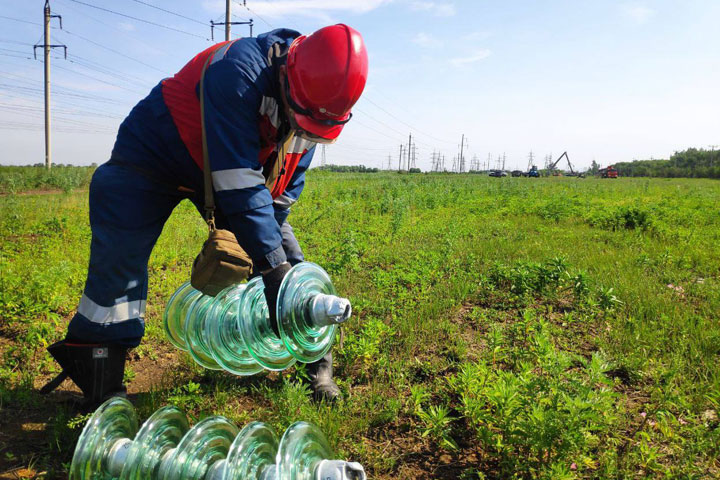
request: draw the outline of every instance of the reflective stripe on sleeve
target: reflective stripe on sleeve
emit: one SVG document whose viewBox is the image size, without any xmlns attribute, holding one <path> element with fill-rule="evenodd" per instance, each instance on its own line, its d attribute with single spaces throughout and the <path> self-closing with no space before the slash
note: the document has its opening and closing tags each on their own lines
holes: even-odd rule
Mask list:
<svg viewBox="0 0 720 480">
<path fill-rule="evenodd" d="M 265 179 L 261 171 L 250 168 L 237 168 L 235 169 L 220 170 L 212 172 L 212 177 L 214 188 L 216 192 L 254 187 L 265 183 Z"/>
<path fill-rule="evenodd" d="M 146 304 L 146 300 L 138 300 L 118 303 L 109 307 L 99 305 L 84 294 L 83 294 L 77 310 L 82 315 L 93 323 L 103 324 L 116 323 L 138 318 L 143 318 L 145 312 Z"/>
<path fill-rule="evenodd" d="M 296 199 L 293 199 L 286 195 L 287 194 L 283 194 L 274 199 L 274 205 L 278 207 L 283 209 L 287 209 L 291 207 L 296 201 Z"/>
</svg>

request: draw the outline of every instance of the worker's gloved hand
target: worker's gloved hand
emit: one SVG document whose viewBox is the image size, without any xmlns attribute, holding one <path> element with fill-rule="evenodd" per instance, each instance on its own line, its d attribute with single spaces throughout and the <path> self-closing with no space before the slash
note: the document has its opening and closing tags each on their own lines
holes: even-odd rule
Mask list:
<svg viewBox="0 0 720 480">
<path fill-rule="evenodd" d="M 264 286 L 265 284 L 264 292 L 268 307 L 271 325 L 275 334 L 279 337 L 279 333 L 278 320 L 276 316 L 278 293 L 283 279 L 291 268 L 290 264 L 285 262 L 270 270 L 263 273 L 262 275 Z"/>
</svg>

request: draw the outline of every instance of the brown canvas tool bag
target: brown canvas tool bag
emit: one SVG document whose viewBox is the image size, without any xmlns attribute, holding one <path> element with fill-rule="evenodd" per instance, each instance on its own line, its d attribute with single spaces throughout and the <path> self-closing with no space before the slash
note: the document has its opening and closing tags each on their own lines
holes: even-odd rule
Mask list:
<svg viewBox="0 0 720 480">
<path fill-rule="evenodd" d="M 191 285 L 198 290 L 207 295 L 214 296 L 227 287 L 234 284 L 240 283 L 248 278 L 252 269 L 252 261 L 248 255 L 237 242 L 235 235 L 228 230 L 216 229 L 214 215 L 215 207 L 213 187 L 207 146 L 204 113 L 204 76 L 208 63 L 213 56 L 212 52 L 205 63 L 200 78 L 200 102 L 204 172 L 205 218 L 209 231 L 209 235 L 193 264 L 191 275 Z"/>
</svg>

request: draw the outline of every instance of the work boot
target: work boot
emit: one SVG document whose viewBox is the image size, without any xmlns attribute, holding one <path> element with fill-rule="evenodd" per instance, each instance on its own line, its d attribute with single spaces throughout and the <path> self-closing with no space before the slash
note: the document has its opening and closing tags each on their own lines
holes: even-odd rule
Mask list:
<svg viewBox="0 0 720 480">
<path fill-rule="evenodd" d="M 123 383 L 124 370 L 127 348 L 112 345 L 84 344 L 74 343 L 62 340 L 48 347 L 48 351 L 62 368 L 62 372 L 40 390 L 40 394 L 48 394 L 56 388 L 68 377 L 78 386 L 83 393 L 84 399 L 80 409 L 86 411 L 92 411 L 104 401 L 115 396 L 126 396 L 126 389 Z"/>
<path fill-rule="evenodd" d="M 332 352 L 328 352 L 324 357 L 313 363 L 306 364 L 306 371 L 308 375 L 310 385 L 313 395 L 314 400 L 318 402 L 325 400 L 331 404 L 342 397 L 341 391 L 333 379 Z"/>
</svg>

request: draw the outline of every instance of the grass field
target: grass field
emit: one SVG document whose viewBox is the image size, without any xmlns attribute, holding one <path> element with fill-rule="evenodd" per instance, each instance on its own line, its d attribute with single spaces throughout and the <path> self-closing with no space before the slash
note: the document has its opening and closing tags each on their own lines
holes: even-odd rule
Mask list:
<svg viewBox="0 0 720 480">
<path fill-rule="evenodd" d="M 279 431 L 300 418 L 317 423 L 340 455 L 363 463 L 372 479 L 441 478 L 717 478 L 720 474 L 720 182 L 708 180 L 529 178 L 495 178 L 449 175 L 345 174 L 310 172 L 305 193 L 290 217 L 307 257 L 329 270 L 339 292 L 351 298 L 355 314 L 336 350 L 336 374 L 347 399 L 334 408 L 312 405 L 301 382 L 302 369 L 243 378 L 202 370 L 165 341 L 160 318 L 166 298 L 188 277 L 191 262 L 204 237 L 203 224 L 191 204 L 181 204 L 170 219 L 151 258 L 146 338 L 132 354 L 126 377 L 142 420 L 165 403 L 186 409 L 193 420 L 219 413 L 242 425 L 250 420 L 268 421 Z M 67 391 L 42 398 L 35 390 L 56 371 L 44 347 L 60 338 L 82 292 L 90 245 L 86 191 L 40 195 L 5 195 L 0 202 L 0 473 L 19 468 L 24 475 L 63 478 L 85 418 L 73 415 L 62 401 Z M 72 390 L 68 381 L 59 390 Z"/>
</svg>

